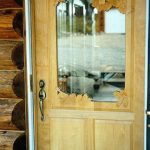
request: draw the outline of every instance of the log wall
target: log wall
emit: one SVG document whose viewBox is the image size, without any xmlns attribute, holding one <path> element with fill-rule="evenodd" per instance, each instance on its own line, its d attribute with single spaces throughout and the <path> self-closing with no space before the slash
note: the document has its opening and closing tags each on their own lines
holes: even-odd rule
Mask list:
<svg viewBox="0 0 150 150">
<path fill-rule="evenodd" d="M 24 19 L 23 14 L 23 0 L 0 0 L 0 150 L 12 150 L 25 149 L 25 116 L 24 85 L 24 49 L 23 22 Z"/>
</svg>

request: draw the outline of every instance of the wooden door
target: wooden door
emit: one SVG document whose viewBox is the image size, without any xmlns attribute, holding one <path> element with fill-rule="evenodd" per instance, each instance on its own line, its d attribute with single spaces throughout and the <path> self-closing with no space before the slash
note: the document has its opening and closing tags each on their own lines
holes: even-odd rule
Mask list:
<svg viewBox="0 0 150 150">
<path fill-rule="evenodd" d="M 114 6 L 120 9 L 120 11 L 125 11 L 126 19 L 125 27 L 126 31 L 125 53 L 126 51 L 125 64 L 125 89 L 115 93 L 117 102 L 93 102 L 86 94 L 79 95 L 71 94 L 67 94 L 58 90 L 57 79 L 58 72 L 57 69 L 57 43 L 58 45 L 56 30 L 56 6 L 60 3 L 56 0 L 34 0 L 32 4 L 33 16 L 32 14 L 33 26 L 33 50 L 34 48 L 33 57 L 34 62 L 35 100 L 35 116 L 36 146 L 36 150 L 111 150 L 140 150 L 144 149 L 144 73 L 145 51 L 145 1 L 135 0 L 120 1 L 117 5 L 109 3 L 109 7 Z M 41 113 L 39 107 L 39 93 L 40 89 L 39 84 L 40 80 L 44 80 L 45 84 L 46 99 L 43 101 L 44 121 L 41 120 Z M 103 1 L 101 6 L 108 5 Z M 99 7 L 95 5 L 101 4 L 94 2 L 94 6 Z"/>
</svg>

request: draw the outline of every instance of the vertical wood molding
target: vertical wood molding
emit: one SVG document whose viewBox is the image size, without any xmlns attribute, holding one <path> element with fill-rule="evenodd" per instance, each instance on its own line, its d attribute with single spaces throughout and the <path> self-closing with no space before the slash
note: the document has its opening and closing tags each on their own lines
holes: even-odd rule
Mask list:
<svg viewBox="0 0 150 150">
<path fill-rule="evenodd" d="M 146 0 L 133 0 L 134 10 L 134 44 L 134 82 L 133 107 L 133 113 L 134 111 L 136 115 L 135 120 L 133 127 L 133 150 L 140 150 L 144 149 L 144 77 L 145 59 L 145 39 L 146 15 Z"/>
<path fill-rule="evenodd" d="M 38 140 L 35 140 L 35 146 L 37 150 L 45 150 L 50 149 L 50 132 L 49 134 L 50 126 L 50 122 L 48 117 L 46 117 L 44 122 L 41 121 L 41 115 L 39 109 L 39 99 L 38 95 L 39 89 L 39 82 L 42 78 L 45 81 L 46 85 L 45 84 L 45 88 L 47 95 L 47 97 L 44 102 L 44 113 L 46 116 L 46 110 L 50 103 L 50 99 L 47 99 L 51 93 L 50 88 L 49 78 L 50 76 L 50 65 L 49 61 L 50 61 L 49 55 L 50 51 L 51 50 L 49 46 L 51 42 L 51 41 L 48 36 L 48 35 L 53 33 L 48 31 L 52 31 L 54 30 L 50 30 L 53 26 L 49 24 L 51 23 L 53 19 L 52 20 L 51 12 L 54 11 L 50 9 L 52 5 L 54 5 L 55 4 L 51 1 L 47 0 L 42 1 L 40 0 L 34 0 L 32 3 L 33 12 L 32 12 L 34 19 L 33 17 L 34 23 L 33 21 L 34 30 L 33 28 L 34 33 L 33 42 L 35 43 L 34 47 L 35 67 L 34 73 L 35 77 L 34 79 L 36 80 L 35 83 L 36 83 L 34 88 L 36 92 L 35 105 L 35 124 L 36 122 L 35 129 L 35 138 Z M 44 69 L 45 71 L 42 70 Z"/>
</svg>

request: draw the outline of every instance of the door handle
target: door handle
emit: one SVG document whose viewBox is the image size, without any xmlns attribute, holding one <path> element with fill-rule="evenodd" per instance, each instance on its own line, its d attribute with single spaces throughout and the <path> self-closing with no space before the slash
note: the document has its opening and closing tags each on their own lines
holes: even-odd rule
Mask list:
<svg viewBox="0 0 150 150">
<path fill-rule="evenodd" d="M 40 90 L 39 91 L 39 105 L 41 116 L 41 121 L 44 121 L 44 111 L 43 108 L 44 110 L 43 104 L 46 97 L 46 93 L 44 87 L 45 89 L 45 84 L 44 80 L 40 80 L 39 83 Z"/>
</svg>

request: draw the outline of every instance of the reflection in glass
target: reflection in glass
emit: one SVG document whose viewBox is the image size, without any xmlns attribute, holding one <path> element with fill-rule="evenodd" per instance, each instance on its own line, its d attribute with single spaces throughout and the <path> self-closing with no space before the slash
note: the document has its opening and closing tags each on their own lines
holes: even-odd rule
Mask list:
<svg viewBox="0 0 150 150">
<path fill-rule="evenodd" d="M 125 83 L 125 15 L 120 13 L 117 9 L 114 8 L 106 12 L 100 11 L 92 7 L 88 0 L 77 0 L 71 1 L 72 0 L 61 3 L 57 6 L 57 30 L 58 64 L 58 86 L 60 89 L 62 91 L 69 94 L 73 93 L 80 94 L 86 94 L 90 97 L 95 101 L 116 101 L 116 100 L 113 94 L 116 90 L 124 89 Z"/>
</svg>

